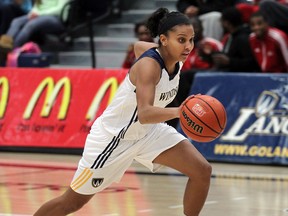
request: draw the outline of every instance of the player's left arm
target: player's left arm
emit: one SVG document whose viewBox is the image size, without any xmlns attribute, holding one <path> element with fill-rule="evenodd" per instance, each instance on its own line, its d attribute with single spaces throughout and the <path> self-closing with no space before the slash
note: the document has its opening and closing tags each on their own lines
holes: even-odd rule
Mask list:
<svg viewBox="0 0 288 216">
<path fill-rule="evenodd" d="M 160 79 L 161 75 L 161 69 L 158 62 L 151 58 L 146 57 L 140 60 L 135 64 L 130 72 L 137 72 L 135 79 L 136 92 L 138 119 L 141 124 L 150 124 L 164 122 L 171 119 L 175 118 L 179 118 L 180 112 L 180 108 L 178 107 L 170 108 L 172 107 L 166 108 L 158 107 L 154 106 L 154 102 L 156 86 Z"/>
</svg>

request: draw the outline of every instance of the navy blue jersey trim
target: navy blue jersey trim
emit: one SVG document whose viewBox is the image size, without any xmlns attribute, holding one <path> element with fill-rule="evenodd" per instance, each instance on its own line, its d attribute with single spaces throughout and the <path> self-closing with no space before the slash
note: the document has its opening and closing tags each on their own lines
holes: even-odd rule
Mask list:
<svg viewBox="0 0 288 216">
<path fill-rule="evenodd" d="M 174 78 L 179 72 L 180 65 L 179 62 L 176 63 L 174 73 L 170 75 L 168 72 L 167 67 L 166 69 L 165 64 L 161 56 L 157 51 L 155 47 L 153 48 L 152 48 L 143 53 L 137 60 L 135 63 L 139 60 L 143 58 L 144 57 L 149 57 L 155 59 L 159 64 L 161 68 L 161 70 L 164 68 L 168 74 L 169 78 L 170 81 L 174 79 Z"/>
<path fill-rule="evenodd" d="M 136 62 L 143 58 L 144 57 L 149 57 L 155 59 L 159 64 L 161 68 L 161 69 L 165 68 L 165 65 L 163 60 L 159 53 L 157 52 L 155 47 L 153 48 L 152 48 L 146 51 L 138 58 Z"/>
<path fill-rule="evenodd" d="M 180 65 L 178 61 L 175 66 L 175 70 L 174 70 L 173 74 L 170 75 L 169 73 L 169 81 L 173 80 L 174 78 L 179 72 Z"/>
</svg>

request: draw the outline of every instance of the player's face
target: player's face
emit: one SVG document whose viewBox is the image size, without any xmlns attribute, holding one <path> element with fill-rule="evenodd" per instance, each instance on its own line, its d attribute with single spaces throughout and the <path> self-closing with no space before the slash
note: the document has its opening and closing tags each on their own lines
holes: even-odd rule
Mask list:
<svg viewBox="0 0 288 216">
<path fill-rule="evenodd" d="M 253 19 L 252 17 L 250 21 L 250 25 L 252 32 L 254 32 L 255 33 L 257 37 L 263 37 L 263 36 L 267 30 L 268 29 L 268 25 L 264 20 L 262 17 L 253 17 Z"/>
<path fill-rule="evenodd" d="M 174 27 L 173 27 L 171 31 L 168 32 L 167 43 L 167 49 L 171 57 L 172 56 L 177 61 L 185 61 L 190 53 L 194 47 L 194 30 L 192 26 L 193 25 L 178 25 Z"/>
</svg>

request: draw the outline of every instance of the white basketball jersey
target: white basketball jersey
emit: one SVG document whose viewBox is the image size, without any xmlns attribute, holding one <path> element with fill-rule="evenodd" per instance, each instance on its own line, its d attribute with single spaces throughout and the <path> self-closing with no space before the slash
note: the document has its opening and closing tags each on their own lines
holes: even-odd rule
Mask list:
<svg viewBox="0 0 288 216">
<path fill-rule="evenodd" d="M 137 116 L 136 87 L 131 83 L 129 77 L 128 73 L 126 77 L 119 87 L 112 101 L 103 113 L 96 121 L 100 121 L 100 125 L 102 125 L 104 130 L 111 134 L 120 138 L 129 140 L 136 139 L 141 139 L 152 129 L 155 124 L 140 124 Z M 162 72 L 160 80 L 156 87 L 155 97 L 154 102 L 154 106 L 161 107 L 165 107 L 172 102 L 175 97 L 177 93 L 178 89 L 180 74 L 180 70 L 182 66 L 182 62 L 178 62 L 173 76 L 169 75 L 165 67 L 164 62 L 158 51 L 154 47 L 144 53 L 139 59 L 145 57 L 149 57 L 155 59 L 160 65 L 162 69 Z M 94 124 L 92 127 L 93 132 L 93 128 Z"/>
</svg>

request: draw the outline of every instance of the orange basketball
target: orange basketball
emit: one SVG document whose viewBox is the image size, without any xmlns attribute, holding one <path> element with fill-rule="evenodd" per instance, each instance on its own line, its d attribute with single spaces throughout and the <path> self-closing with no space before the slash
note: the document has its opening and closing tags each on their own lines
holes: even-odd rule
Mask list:
<svg viewBox="0 0 288 216">
<path fill-rule="evenodd" d="M 188 137 L 195 141 L 202 142 L 208 142 L 212 141 L 221 135 L 225 128 L 227 118 L 225 109 L 221 102 L 220 102 L 215 98 L 211 96 L 205 95 L 196 95 L 191 98 L 184 104 L 180 114 L 180 124 L 183 131 Z"/>
</svg>

